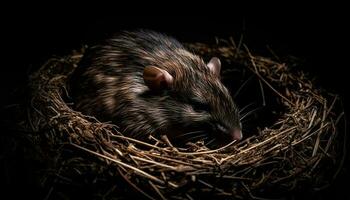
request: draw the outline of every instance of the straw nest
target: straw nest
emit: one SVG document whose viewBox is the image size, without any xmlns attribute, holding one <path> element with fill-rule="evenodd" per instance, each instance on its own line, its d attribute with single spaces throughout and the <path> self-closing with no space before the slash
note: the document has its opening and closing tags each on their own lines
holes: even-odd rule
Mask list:
<svg viewBox="0 0 350 200">
<path fill-rule="evenodd" d="M 232 143 L 219 149 L 211 150 L 205 147 L 201 141 L 188 144 L 187 148 L 177 148 L 164 136 L 156 137 L 151 135 L 148 143 L 129 138 L 118 131 L 118 127 L 112 124 L 100 122 L 92 116 L 86 116 L 72 109 L 66 83 L 70 75 L 83 55 L 83 51 L 75 52 L 65 57 L 52 58 L 31 76 L 31 105 L 28 111 L 28 127 L 31 131 L 30 137 L 39 148 L 46 167 L 40 174 L 40 183 L 47 193 L 47 198 L 55 197 L 66 198 L 121 199 L 129 197 L 139 197 L 151 199 L 177 199 L 222 198 L 271 198 L 282 197 L 297 191 L 317 191 L 328 186 L 338 173 L 343 162 L 345 135 L 337 129 L 343 116 L 337 96 L 317 89 L 304 73 L 296 71 L 294 63 L 286 64 L 276 59 L 252 55 L 247 48 L 239 48 L 231 41 L 221 41 L 214 45 L 198 43 L 188 44 L 189 48 L 204 57 L 219 56 L 223 62 L 223 81 L 232 90 L 231 84 L 235 74 L 248 74 L 255 81 L 256 91 L 250 91 L 250 95 L 258 93 L 263 106 L 268 108 L 264 114 L 255 113 L 260 124 L 245 133 L 246 139 L 238 143 Z M 240 84 L 250 82 L 241 80 Z"/>
</svg>

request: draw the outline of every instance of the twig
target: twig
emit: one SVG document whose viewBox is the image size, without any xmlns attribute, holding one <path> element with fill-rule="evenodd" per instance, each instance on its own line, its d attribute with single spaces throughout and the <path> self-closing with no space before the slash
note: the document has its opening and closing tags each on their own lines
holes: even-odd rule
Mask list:
<svg viewBox="0 0 350 200">
<path fill-rule="evenodd" d="M 219 152 L 226 149 L 227 148 L 232 145 L 237 141 L 235 140 L 226 145 L 220 148 L 212 150 L 199 152 L 177 152 L 178 154 L 183 155 L 195 155 L 210 154 Z"/>
<path fill-rule="evenodd" d="M 149 183 L 151 186 L 156 192 L 162 200 L 166 200 L 167 198 L 164 197 L 164 196 L 156 186 L 150 181 L 149 182 Z"/>
<path fill-rule="evenodd" d="M 258 73 L 252 70 L 259 78 L 261 80 L 271 89 L 278 95 L 289 103 L 290 105 L 294 106 L 296 105 L 289 100 L 289 99 L 284 96 L 279 92 L 269 83 Z M 245 47 L 248 54 L 250 58 L 250 60 L 253 66 L 256 68 L 255 62 L 254 61 L 254 57 L 250 54 L 249 50 L 246 46 L 245 44 L 244 47 Z"/>
<path fill-rule="evenodd" d="M 133 170 L 134 171 L 144 176 L 144 177 L 157 182 L 161 184 L 165 184 L 164 181 L 161 180 L 156 177 L 149 174 L 137 168 L 130 165 L 124 163 L 118 160 L 110 158 L 106 156 L 90 150 L 86 148 L 80 146 L 73 143 L 72 144 L 73 146 L 90 153 L 103 158 L 111 161 L 117 163 L 117 164 Z"/>
<path fill-rule="evenodd" d="M 127 178 L 123 173 L 123 172 L 120 171 L 120 168 L 117 168 L 118 171 L 121 176 L 121 178 L 122 176 L 124 180 L 137 191 L 143 195 L 147 198 L 153 200 L 157 200 L 146 193 L 138 187 Z"/>
</svg>

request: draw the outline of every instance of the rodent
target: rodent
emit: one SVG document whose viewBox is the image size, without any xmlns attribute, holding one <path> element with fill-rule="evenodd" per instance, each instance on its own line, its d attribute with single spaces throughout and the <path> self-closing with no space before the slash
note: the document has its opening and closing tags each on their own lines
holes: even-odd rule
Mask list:
<svg viewBox="0 0 350 200">
<path fill-rule="evenodd" d="M 215 56 L 207 63 L 199 56 L 188 50 L 174 38 L 151 30 L 138 30 L 134 31 L 122 31 L 101 43 L 92 47 L 87 50 L 77 68 L 71 77 L 70 86 L 75 109 L 85 114 L 94 116 L 98 119 L 104 121 L 111 121 L 117 125 L 125 135 L 146 141 L 150 134 L 166 134 L 170 140 L 177 144 L 203 139 L 206 144 L 217 147 L 242 138 L 242 130 L 238 109 L 227 89 L 220 80 L 221 61 Z"/>
</svg>

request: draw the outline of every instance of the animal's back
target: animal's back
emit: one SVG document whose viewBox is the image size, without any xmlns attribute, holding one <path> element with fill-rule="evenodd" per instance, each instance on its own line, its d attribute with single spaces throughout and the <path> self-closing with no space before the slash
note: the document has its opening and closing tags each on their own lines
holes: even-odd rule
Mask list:
<svg viewBox="0 0 350 200">
<path fill-rule="evenodd" d="M 128 118 L 131 112 L 135 112 L 137 116 L 132 120 L 137 121 L 140 110 L 149 110 L 138 96 L 148 90 L 143 78 L 143 71 L 146 66 L 157 66 L 160 68 L 165 69 L 171 74 L 175 76 L 181 74 L 185 76 L 190 74 L 198 68 L 205 71 L 205 64 L 202 59 L 186 50 L 183 45 L 173 38 L 157 32 L 140 30 L 133 32 L 122 32 L 107 40 L 100 45 L 94 46 L 88 49 L 78 67 L 75 71 L 71 79 L 72 84 L 72 95 L 75 102 L 75 108 L 81 111 L 85 114 L 94 116 L 103 121 L 112 121 L 117 123 L 124 120 L 120 116 Z M 155 111 L 153 117 L 158 117 Z M 143 118 L 138 121 L 144 123 Z M 115 119 L 116 115 L 119 119 Z"/>
</svg>

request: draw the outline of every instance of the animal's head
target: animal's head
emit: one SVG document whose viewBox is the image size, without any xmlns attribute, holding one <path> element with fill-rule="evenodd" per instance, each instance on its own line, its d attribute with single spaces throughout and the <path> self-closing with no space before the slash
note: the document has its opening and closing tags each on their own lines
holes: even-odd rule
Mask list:
<svg viewBox="0 0 350 200">
<path fill-rule="evenodd" d="M 144 82 L 154 94 L 155 101 L 153 107 L 159 111 L 162 118 L 161 130 L 166 133 L 173 139 L 185 142 L 188 141 L 195 141 L 202 138 L 209 145 L 220 146 L 228 143 L 234 140 L 242 140 L 242 129 L 238 109 L 233 100 L 229 92 L 220 80 L 220 76 L 221 64 L 219 58 L 213 57 L 206 65 L 202 59 L 196 59 L 191 62 L 187 62 L 192 66 L 168 68 L 153 66 L 146 66 L 143 74 Z"/>
</svg>

